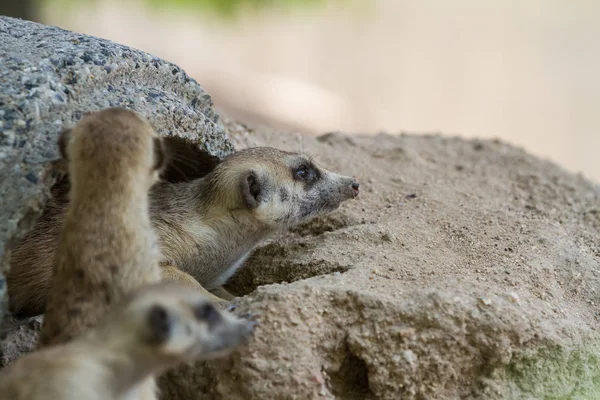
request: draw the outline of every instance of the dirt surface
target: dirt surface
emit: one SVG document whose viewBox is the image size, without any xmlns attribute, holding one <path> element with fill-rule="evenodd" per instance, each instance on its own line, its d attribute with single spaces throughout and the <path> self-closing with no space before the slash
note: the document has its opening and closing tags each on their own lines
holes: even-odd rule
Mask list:
<svg viewBox="0 0 600 400">
<path fill-rule="evenodd" d="M 251 131 L 229 120 L 225 125 L 236 147 L 269 146 L 310 153 L 325 168 L 357 177 L 361 185 L 361 195 L 329 216 L 315 219 L 273 239 L 258 250 L 228 286 L 237 294 L 250 294 L 238 300 L 241 310 L 260 312 L 262 323 L 251 343 L 229 357 L 176 370 L 164 386 L 168 398 L 194 398 L 201 391 L 206 399 L 373 399 L 544 398 L 585 399 L 600 398 L 597 330 L 600 298 L 600 189 L 591 182 L 506 144 L 493 141 L 474 141 L 436 136 L 396 135 L 356 136 L 334 133 L 314 138 L 265 130 Z"/>
</svg>

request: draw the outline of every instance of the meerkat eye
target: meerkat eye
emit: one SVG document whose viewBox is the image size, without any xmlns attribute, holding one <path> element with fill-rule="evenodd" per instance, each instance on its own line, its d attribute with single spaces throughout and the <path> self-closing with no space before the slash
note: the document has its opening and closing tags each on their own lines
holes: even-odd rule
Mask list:
<svg viewBox="0 0 600 400">
<path fill-rule="evenodd" d="M 308 179 L 310 175 L 310 171 L 306 165 L 302 165 L 294 171 L 294 175 L 296 179 L 301 180 L 306 180 Z"/>
<path fill-rule="evenodd" d="M 203 303 L 195 307 L 194 312 L 195 315 L 198 320 L 204 321 L 208 323 L 210 329 L 218 322 L 220 321 L 221 317 L 219 313 L 212 304 L 208 303 Z"/>
<path fill-rule="evenodd" d="M 159 305 L 154 305 L 150 310 L 148 314 L 148 322 L 150 330 L 150 336 L 149 338 L 150 342 L 157 344 L 163 343 L 168 340 L 171 333 L 172 324 L 171 319 L 166 309 Z"/>
</svg>

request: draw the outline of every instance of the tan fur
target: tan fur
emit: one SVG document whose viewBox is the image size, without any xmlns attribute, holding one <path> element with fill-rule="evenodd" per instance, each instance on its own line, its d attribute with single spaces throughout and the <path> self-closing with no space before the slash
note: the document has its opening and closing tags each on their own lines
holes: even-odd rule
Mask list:
<svg viewBox="0 0 600 400">
<path fill-rule="evenodd" d="M 162 181 L 151 192 L 151 213 L 163 256 L 175 261 L 177 267 L 195 278 L 208 290 L 223 292 L 221 287 L 245 260 L 262 240 L 280 230 L 317 215 L 321 215 L 335 210 L 343 201 L 356 197 L 358 190 L 351 187 L 357 182 L 352 178 L 339 175 L 318 167 L 307 157 L 301 154 L 263 147 L 242 150 L 226 158 L 206 178 L 174 184 Z M 305 183 L 293 179 L 292 168 L 304 165 L 311 165 L 321 176 L 308 190 Z M 259 199 L 254 206 L 249 206 L 244 198 L 243 180 L 251 173 L 259 183 L 260 189 Z M 284 191 L 286 199 L 281 199 Z"/>
<path fill-rule="evenodd" d="M 61 140 L 68 163 L 70 179 L 69 203 L 54 261 L 52 286 L 38 343 L 39 347 L 66 343 L 96 325 L 112 306 L 133 290 L 142 285 L 161 281 L 161 276 L 158 261 L 159 253 L 155 234 L 150 222 L 148 200 L 149 189 L 156 182 L 165 157 L 162 141 L 145 119 L 131 111 L 120 109 L 107 109 L 87 116 L 71 130 L 64 133 Z M 154 379 L 149 379 L 137 389 L 139 399 L 156 399 L 156 384 Z"/>
<path fill-rule="evenodd" d="M 264 147 L 242 150 L 224 159 L 202 178 L 173 183 L 160 181 L 150 190 L 150 211 L 152 223 L 157 233 L 163 259 L 168 267 L 163 273 L 166 279 L 173 279 L 194 284 L 188 277 L 180 275 L 175 269 L 191 276 L 204 288 L 228 300 L 233 298 L 220 287 L 243 263 L 256 246 L 267 237 L 280 230 L 317 215 L 322 215 L 335 209 L 344 201 L 355 197 L 358 193 L 357 183 L 353 178 L 339 175 L 319 167 L 306 155 Z M 46 209 L 34 228 L 13 252 L 10 272 L 7 278 L 11 310 L 19 316 L 31 316 L 43 313 L 45 297 L 49 290 L 48 269 L 56 234 L 59 230 L 64 206 L 59 204 Z M 300 180 L 294 179 L 293 170 L 304 163 L 318 172 L 319 178 L 310 187 Z M 250 174 L 256 178 L 261 191 L 255 204 L 248 204 L 248 196 L 244 197 L 244 181 Z"/>
<path fill-rule="evenodd" d="M 87 116 L 70 132 L 67 144 L 71 189 L 69 193 L 70 200 L 56 253 L 50 296 L 40 337 L 40 346 L 63 342 L 97 322 L 109 306 L 131 290 L 143 284 L 160 281 L 161 277 L 158 262 L 159 251 L 149 217 L 148 190 L 158 179 L 158 171 L 156 167 L 155 144 L 160 139 L 148 123 L 132 111 L 120 109 L 109 109 Z"/>
<path fill-rule="evenodd" d="M 148 286 L 135 291 L 85 334 L 67 343 L 47 348 L 25 355 L 0 372 L 0 398 L 15 400 L 129 400 L 152 397 L 154 392 L 141 393 L 154 387 L 140 384 L 182 362 L 213 358 L 225 355 L 251 335 L 256 323 L 250 320 L 239 319 L 226 312 L 220 312 L 208 303 L 207 299 L 194 289 L 173 283 L 163 283 Z"/>
<path fill-rule="evenodd" d="M 221 303 L 223 299 L 217 297 L 213 294 L 202 287 L 199 282 L 189 275 L 183 272 L 179 269 L 171 262 L 162 262 L 160 266 L 161 266 L 162 278 L 165 281 L 177 282 L 186 285 L 191 288 L 195 289 L 206 297 L 212 302 Z"/>
</svg>

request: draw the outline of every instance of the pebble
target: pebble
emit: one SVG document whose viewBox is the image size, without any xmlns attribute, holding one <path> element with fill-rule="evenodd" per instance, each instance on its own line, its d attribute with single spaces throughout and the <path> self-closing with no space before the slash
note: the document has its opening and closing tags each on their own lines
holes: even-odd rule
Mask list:
<svg viewBox="0 0 600 400">
<path fill-rule="evenodd" d="M 402 354 L 404 358 L 408 363 L 413 364 L 417 361 L 417 356 L 413 351 L 409 350 L 405 350 Z"/>
<path fill-rule="evenodd" d="M 490 306 L 492 304 L 492 300 L 488 298 L 482 297 L 478 299 L 481 304 L 486 306 Z"/>
<path fill-rule="evenodd" d="M 510 301 L 514 303 L 519 303 L 520 301 L 520 299 L 517 293 L 513 292 L 508 292 L 506 295 L 509 300 Z"/>
</svg>

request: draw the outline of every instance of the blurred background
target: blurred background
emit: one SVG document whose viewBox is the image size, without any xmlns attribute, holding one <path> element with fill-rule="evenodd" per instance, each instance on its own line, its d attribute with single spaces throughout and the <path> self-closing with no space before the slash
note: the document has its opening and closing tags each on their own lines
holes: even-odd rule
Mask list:
<svg viewBox="0 0 600 400">
<path fill-rule="evenodd" d="M 336 130 L 366 134 L 380 132 L 431 132 L 469 137 L 500 138 L 600 182 L 600 84 L 600 0 L 453 0 L 145 0 L 11 0 L 0 6 L 0 14 L 19 15 L 29 19 L 104 38 L 141 49 L 180 65 L 212 95 L 218 110 L 250 125 L 265 125 L 312 134 Z"/>
</svg>

